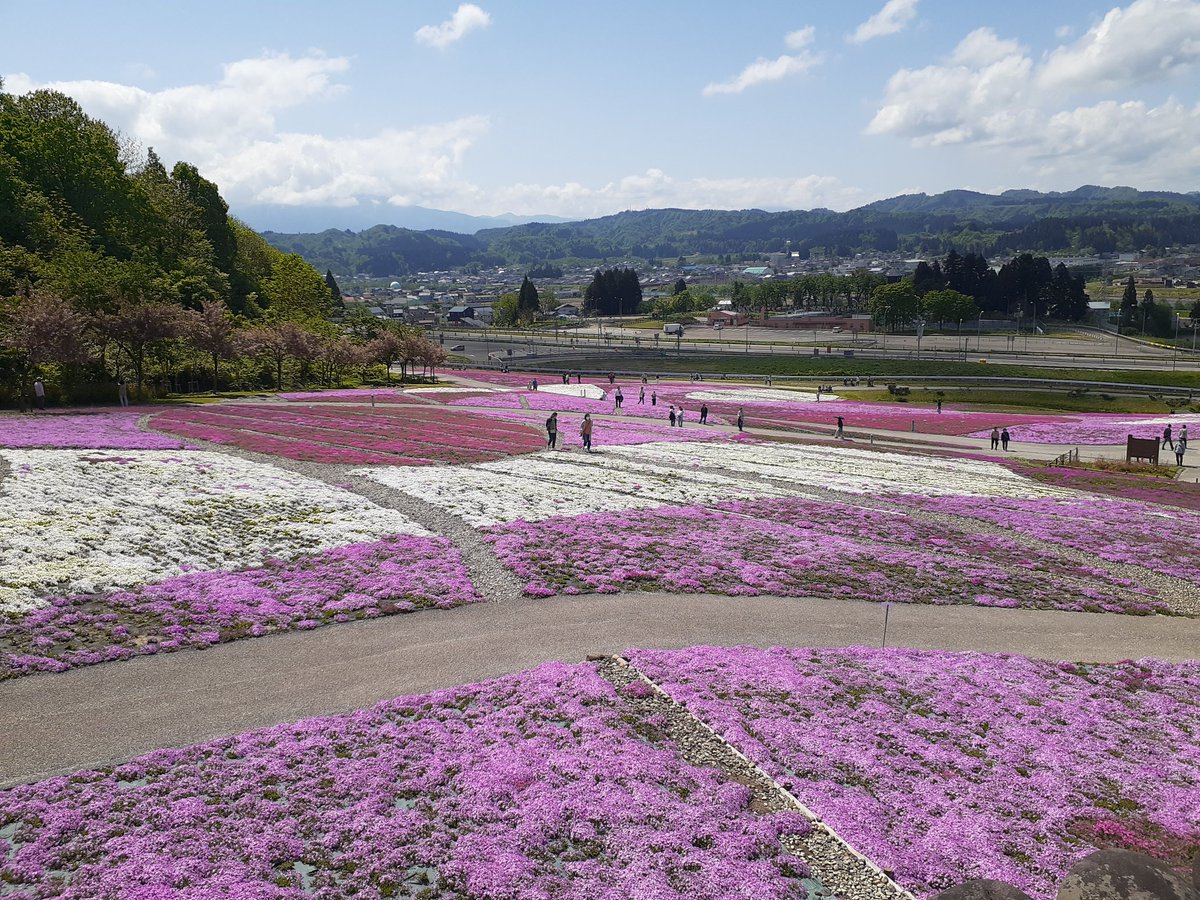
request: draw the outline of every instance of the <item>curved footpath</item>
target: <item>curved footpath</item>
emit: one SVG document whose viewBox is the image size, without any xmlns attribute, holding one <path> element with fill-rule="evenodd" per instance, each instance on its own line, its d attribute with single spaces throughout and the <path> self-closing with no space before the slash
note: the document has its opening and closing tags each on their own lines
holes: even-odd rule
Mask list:
<svg viewBox="0 0 1200 900">
<path fill-rule="evenodd" d="M 619 653 L 629 647 L 678 647 L 694 645 L 880 646 L 885 609 L 878 603 L 796 598 L 629 593 L 610 595 L 565 596 L 471 605 L 447 611 L 428 611 L 233 642 L 201 651 L 184 651 L 0 682 L 0 787 L 128 759 L 157 748 L 181 746 L 258 727 L 365 707 L 385 699 L 468 683 L 529 668 L 549 660 L 581 661 L 591 654 Z M 1169 660 L 1194 659 L 1200 652 L 1200 620 L 952 606 L 891 606 L 887 646 L 1017 653 L 1046 658 L 1105 661 L 1152 656 Z"/>
</svg>

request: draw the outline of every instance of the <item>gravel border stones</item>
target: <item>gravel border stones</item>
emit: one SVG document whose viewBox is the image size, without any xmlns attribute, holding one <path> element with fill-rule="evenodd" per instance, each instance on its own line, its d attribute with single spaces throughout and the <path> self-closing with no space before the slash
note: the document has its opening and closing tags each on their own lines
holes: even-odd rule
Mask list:
<svg viewBox="0 0 1200 900">
<path fill-rule="evenodd" d="M 895 883 L 890 876 L 850 846 L 795 797 L 655 683 L 622 656 L 588 657 L 596 664 L 600 675 L 616 688 L 623 699 L 643 721 L 654 715 L 665 721 L 665 730 L 690 764 L 718 769 L 728 778 L 749 788 L 752 795 L 750 809 L 758 813 L 786 810 L 798 811 L 813 824 L 809 835 L 784 837 L 781 841 L 782 847 L 808 864 L 812 876 L 804 882 L 810 900 L 832 896 L 849 900 L 915 900 L 914 896 Z M 637 681 L 649 688 L 649 694 L 639 697 L 627 688 Z"/>
</svg>

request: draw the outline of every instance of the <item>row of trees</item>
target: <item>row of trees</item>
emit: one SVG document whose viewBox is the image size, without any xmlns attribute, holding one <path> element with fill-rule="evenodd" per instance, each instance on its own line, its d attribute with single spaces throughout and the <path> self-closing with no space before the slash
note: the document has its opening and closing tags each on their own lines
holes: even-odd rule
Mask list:
<svg viewBox="0 0 1200 900">
<path fill-rule="evenodd" d="M 251 322 L 233 313 L 220 301 L 204 302 L 197 311 L 160 301 L 124 302 L 111 311 L 82 312 L 57 295 L 36 291 L 9 304 L 0 323 L 0 342 L 5 380 L 16 387 L 18 402 L 28 401 L 34 378 L 47 379 L 62 398 L 84 398 L 95 393 L 86 386 L 124 378 L 133 383 L 137 397 L 144 397 L 147 382 L 199 384 L 215 389 L 253 389 L 337 383 L 350 374 L 364 381 L 373 376 L 390 381 L 392 366 L 400 365 L 402 378 L 419 369 L 430 374 L 447 359 L 443 348 L 425 337 L 420 329 L 370 317 L 344 328 L 318 320 L 303 322 L 269 319 Z"/>
<path fill-rule="evenodd" d="M 1135 278 L 1130 275 L 1125 283 L 1118 314 L 1118 326 L 1121 331 L 1136 331 L 1140 333 L 1163 338 L 1173 337 L 1178 329 L 1177 313 L 1172 305 L 1156 301 L 1152 289 L 1147 289 L 1139 301 Z M 1193 302 L 1189 312 L 1189 329 L 1196 328 L 1200 322 L 1200 299 Z"/>
<path fill-rule="evenodd" d="M 946 289 L 919 294 L 910 280 L 903 280 L 898 282 L 881 286 L 875 290 L 869 302 L 869 310 L 875 322 L 892 330 L 909 325 L 920 319 L 943 327 L 948 323 L 960 323 L 973 320 L 981 313 L 974 299 L 957 291 Z"/>
<path fill-rule="evenodd" d="M 319 378 L 372 363 L 380 355 L 369 341 L 351 339 L 330 322 L 340 307 L 340 293 L 330 273 L 324 278 L 300 256 L 278 251 L 248 227 L 232 218 L 217 187 L 188 162 L 177 162 L 169 171 L 153 150 L 129 145 L 101 121 L 88 117 L 74 100 L 55 91 L 36 91 L 20 96 L 5 94 L 0 83 L 0 393 L 27 399 L 31 379 L 41 376 L 52 390 L 80 399 L 111 394 L 112 379 L 126 376 L 137 385 L 186 377 L 211 385 L 256 387 Z"/>
<path fill-rule="evenodd" d="M 622 315 L 632 315 L 639 312 L 643 299 L 643 293 L 637 273 L 633 268 L 622 268 L 595 272 L 593 279 L 585 289 L 583 294 L 585 310 L 590 314 L 611 316 Z"/>
<path fill-rule="evenodd" d="M 1022 254 L 1003 264 L 997 272 L 984 256 L 972 253 L 961 255 L 952 249 L 944 260 L 919 263 L 911 279 L 915 291 L 920 297 L 931 291 L 952 290 L 971 297 L 982 311 L 1001 315 L 1040 319 L 1050 318 L 1067 321 L 1077 321 L 1087 316 L 1088 300 L 1083 275 L 1071 273 L 1062 262 L 1053 267 L 1047 257 Z"/>
</svg>

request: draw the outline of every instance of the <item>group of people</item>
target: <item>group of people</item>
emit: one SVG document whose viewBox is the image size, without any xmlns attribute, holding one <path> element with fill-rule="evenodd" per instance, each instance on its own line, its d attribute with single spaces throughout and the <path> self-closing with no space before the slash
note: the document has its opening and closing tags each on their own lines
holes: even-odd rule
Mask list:
<svg viewBox="0 0 1200 900">
<path fill-rule="evenodd" d="M 1187 424 L 1183 425 L 1179 433 L 1177 438 L 1173 438 L 1173 427 L 1169 424 L 1164 427 L 1163 436 L 1162 449 L 1171 448 L 1175 453 L 1178 466 L 1183 467 L 1185 454 L 1187 449 L 1188 439 Z"/>
<path fill-rule="evenodd" d="M 46 391 L 44 382 L 41 378 L 37 378 L 33 384 L 34 401 L 37 409 L 40 411 L 44 411 L 46 407 Z M 117 383 L 119 406 L 126 407 L 130 405 L 128 394 L 128 387 L 126 379 L 122 377 L 118 379 Z"/>
<path fill-rule="evenodd" d="M 991 443 L 991 449 L 997 449 L 1002 446 L 1003 451 L 1007 452 L 1010 441 L 1010 435 L 1006 427 L 999 429 L 994 427 L 990 435 Z"/>
<path fill-rule="evenodd" d="M 594 425 L 590 413 L 585 413 L 581 424 L 580 431 L 583 449 L 587 452 L 592 452 L 592 440 Z M 558 437 L 558 413 L 553 411 L 546 421 L 545 425 L 547 433 L 547 449 L 553 450 L 557 449 Z"/>
</svg>

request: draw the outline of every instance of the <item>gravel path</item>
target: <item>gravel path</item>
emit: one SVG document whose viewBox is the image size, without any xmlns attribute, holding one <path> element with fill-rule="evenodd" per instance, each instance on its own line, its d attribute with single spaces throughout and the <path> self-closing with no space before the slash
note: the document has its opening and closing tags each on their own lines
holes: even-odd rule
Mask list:
<svg viewBox="0 0 1200 900">
<path fill-rule="evenodd" d="M 727 779 L 746 786 L 751 792 L 750 810 L 759 814 L 787 810 L 799 812 L 809 820 L 813 830 L 807 835 L 786 837 L 780 842 L 787 851 L 805 861 L 822 890 L 808 890 L 809 897 L 833 895 L 848 900 L 913 900 L 913 895 L 904 890 L 880 869 L 851 847 L 799 800 L 659 686 L 622 657 L 608 656 L 596 660 L 600 674 L 616 688 L 624 703 L 633 710 L 641 727 L 656 731 L 661 728 L 690 764 L 718 769 Z M 639 680 L 651 689 L 650 696 L 638 697 L 622 689 Z"/>
</svg>

